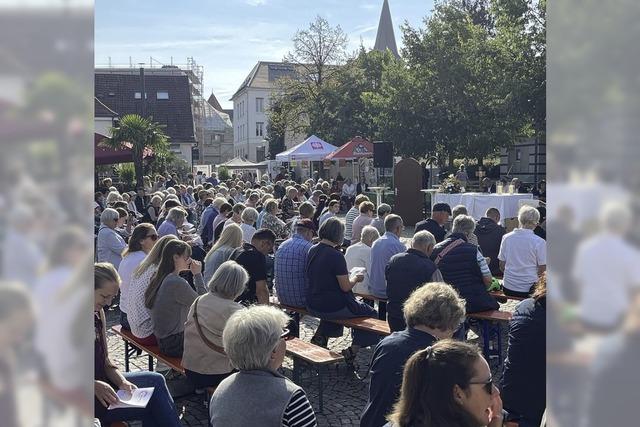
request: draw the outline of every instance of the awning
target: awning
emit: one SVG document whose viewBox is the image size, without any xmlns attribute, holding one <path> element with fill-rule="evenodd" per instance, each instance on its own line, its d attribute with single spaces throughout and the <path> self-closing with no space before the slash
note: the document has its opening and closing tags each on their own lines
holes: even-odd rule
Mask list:
<svg viewBox="0 0 640 427">
<path fill-rule="evenodd" d="M 335 151 L 337 147 L 326 142 L 314 135 L 312 135 L 304 141 L 290 149 L 276 155 L 276 160 L 289 162 L 290 161 L 322 161 L 326 156 Z"/>
<path fill-rule="evenodd" d="M 324 160 L 354 160 L 360 158 L 368 158 L 373 157 L 373 144 L 366 139 L 365 139 L 357 135 L 337 150 L 329 154 Z"/>
<path fill-rule="evenodd" d="M 131 148 L 125 148 L 115 149 L 99 145 L 105 139 L 110 139 L 107 136 L 94 132 L 94 143 L 95 165 L 113 164 L 133 162 L 133 156 Z M 149 149 L 144 149 L 143 158 L 145 158 L 153 156 L 153 151 Z"/>
<path fill-rule="evenodd" d="M 224 163 L 218 165 L 218 167 L 223 166 L 229 169 L 266 169 L 268 165 L 264 164 L 257 164 L 240 157 L 236 157 Z"/>
</svg>

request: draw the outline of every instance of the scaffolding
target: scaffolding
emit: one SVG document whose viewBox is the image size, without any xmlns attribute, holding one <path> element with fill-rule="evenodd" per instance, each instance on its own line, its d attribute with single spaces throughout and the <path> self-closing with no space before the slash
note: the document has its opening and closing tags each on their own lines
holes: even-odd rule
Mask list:
<svg viewBox="0 0 640 427">
<path fill-rule="evenodd" d="M 186 75 L 190 85 L 192 112 L 194 123 L 194 134 L 198 153 L 197 158 L 193 158 L 193 164 L 203 164 L 204 154 L 205 132 L 209 122 L 211 123 L 219 113 L 207 101 L 204 96 L 204 67 L 198 64 L 193 57 L 187 57 L 185 64 L 175 63 L 172 56 L 170 59 L 170 63 L 168 64 L 149 56 L 148 62 L 135 62 L 130 56 L 128 64 L 114 64 L 109 56 L 107 64 L 96 64 L 96 69 L 100 69 L 100 72 L 105 73 L 113 72 L 115 74 L 121 74 L 126 73 L 137 74 L 140 68 L 145 68 L 145 74 Z M 219 148 L 221 163 L 222 161 L 222 147 Z M 232 126 L 230 122 L 227 125 Z"/>
</svg>

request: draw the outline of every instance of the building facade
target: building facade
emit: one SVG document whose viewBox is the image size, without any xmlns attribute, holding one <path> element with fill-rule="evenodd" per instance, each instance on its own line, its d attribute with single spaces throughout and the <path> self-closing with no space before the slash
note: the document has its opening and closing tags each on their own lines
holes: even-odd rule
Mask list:
<svg viewBox="0 0 640 427">
<path fill-rule="evenodd" d="M 533 138 L 529 138 L 516 142 L 510 149 L 501 149 L 500 176 L 510 179 L 513 178 L 519 178 L 523 183 L 534 184 L 541 180 L 546 178 L 546 141 Z"/>
<path fill-rule="evenodd" d="M 267 110 L 270 104 L 272 93 L 277 90 L 276 82 L 279 77 L 293 77 L 295 73 L 294 65 L 280 62 L 271 62 L 261 61 L 256 64 L 242 84 L 232 97 L 233 105 L 233 151 L 234 157 L 240 157 L 253 162 L 260 162 L 265 160 L 268 154 L 267 131 Z M 289 147 L 303 140 L 295 135 L 287 133 L 284 144 Z"/>
</svg>

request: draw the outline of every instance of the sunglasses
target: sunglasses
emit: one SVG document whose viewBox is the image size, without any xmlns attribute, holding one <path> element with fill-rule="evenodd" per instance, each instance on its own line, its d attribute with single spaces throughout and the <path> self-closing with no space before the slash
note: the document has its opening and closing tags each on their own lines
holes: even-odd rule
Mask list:
<svg viewBox="0 0 640 427">
<path fill-rule="evenodd" d="M 493 380 L 491 375 L 488 380 L 484 381 L 470 381 L 469 384 L 479 384 L 483 385 L 483 389 L 490 395 L 494 394 L 493 393 Z"/>
<path fill-rule="evenodd" d="M 147 235 L 146 238 L 150 238 L 152 241 L 156 241 L 157 240 L 159 236 L 157 234 L 153 234 L 151 235 Z"/>
</svg>

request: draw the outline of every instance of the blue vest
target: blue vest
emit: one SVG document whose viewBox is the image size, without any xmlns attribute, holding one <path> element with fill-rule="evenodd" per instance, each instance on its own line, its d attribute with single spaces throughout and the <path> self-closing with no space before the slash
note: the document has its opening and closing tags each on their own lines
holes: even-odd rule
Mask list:
<svg viewBox="0 0 640 427">
<path fill-rule="evenodd" d="M 500 307 L 497 302 L 488 292 L 482 278 L 482 274 L 477 261 L 477 246 L 467 242 L 466 237 L 460 233 L 454 233 L 442 242 L 436 245 L 430 259 L 435 261 L 440 253 L 448 246 L 461 238 L 463 242 L 446 254 L 440 261 L 437 266 L 441 273 L 445 282 L 452 285 L 466 302 L 466 310 L 470 313 L 489 310 L 496 310 Z"/>
</svg>

